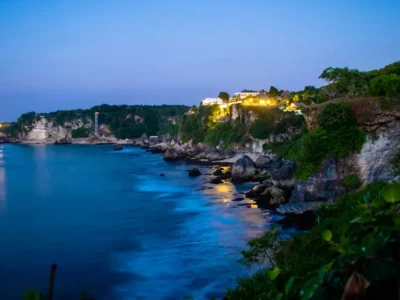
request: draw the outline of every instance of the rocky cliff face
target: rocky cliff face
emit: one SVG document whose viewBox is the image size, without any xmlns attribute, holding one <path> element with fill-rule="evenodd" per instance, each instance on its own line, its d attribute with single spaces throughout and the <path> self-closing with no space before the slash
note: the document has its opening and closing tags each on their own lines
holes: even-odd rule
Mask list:
<svg viewBox="0 0 400 300">
<path fill-rule="evenodd" d="M 21 137 L 23 138 L 21 139 L 28 140 L 45 141 L 49 140 L 72 139 L 72 130 L 80 128 L 86 128 L 88 129 L 93 128 L 93 122 L 89 117 L 85 120 L 79 119 L 75 119 L 69 122 L 65 122 L 63 126 L 55 124 L 54 120 L 49 120 L 45 118 L 41 118 L 41 119 L 30 126 L 25 128 L 27 133 Z M 110 130 L 108 126 L 104 124 L 100 124 L 99 129 L 104 135 L 110 136 L 111 134 Z"/>
<path fill-rule="evenodd" d="M 396 155 L 400 150 L 400 108 L 397 106 L 385 107 L 384 99 L 380 98 L 359 98 L 348 100 L 352 105 L 356 115 L 358 126 L 367 132 L 367 139 L 359 153 L 354 153 L 344 158 L 331 158 L 322 163 L 320 167 L 308 180 L 297 183 L 293 191 L 290 202 L 325 201 L 332 201 L 338 196 L 348 191 L 344 184 L 344 180 L 346 176 L 357 176 L 362 185 L 382 180 L 399 182 L 400 178 L 396 176 L 392 167 L 391 162 Z M 318 117 L 327 103 L 309 106 L 305 111 L 304 115 L 308 128 L 311 129 L 317 126 Z M 337 99 L 333 102 L 340 102 L 342 99 Z"/>
</svg>

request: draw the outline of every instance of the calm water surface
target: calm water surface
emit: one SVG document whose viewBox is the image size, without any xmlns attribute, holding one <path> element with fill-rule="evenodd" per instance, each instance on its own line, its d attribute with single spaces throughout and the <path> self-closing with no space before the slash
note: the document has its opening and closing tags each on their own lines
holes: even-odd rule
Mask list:
<svg viewBox="0 0 400 300">
<path fill-rule="evenodd" d="M 231 184 L 207 185 L 207 177 L 188 178 L 187 171 L 189 165 L 165 163 L 160 156 L 147 153 L 135 148 L 127 148 L 119 152 L 113 151 L 112 146 L 52 146 L 0 145 L 0 287 L 2 299 L 22 299 L 24 290 L 30 288 L 46 291 L 51 263 L 58 263 L 55 285 L 55 299 L 79 299 L 80 292 L 84 291 L 98 300 L 107 299 L 182 299 L 189 295 L 196 299 L 221 298 L 226 288 L 234 286 L 237 274 L 245 276 L 250 272 L 237 263 L 241 250 L 245 248 L 246 241 L 262 233 L 268 225 L 268 212 L 257 209 L 249 200 L 231 201 L 250 186 L 235 186 Z M 212 172 L 207 166 L 200 169 L 203 174 Z M 201 189 L 210 185 L 213 189 Z"/>
</svg>

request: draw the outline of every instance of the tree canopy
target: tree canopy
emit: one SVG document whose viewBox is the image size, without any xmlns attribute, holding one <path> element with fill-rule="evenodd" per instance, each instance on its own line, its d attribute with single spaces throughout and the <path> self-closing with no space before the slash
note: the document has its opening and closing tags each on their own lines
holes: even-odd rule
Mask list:
<svg viewBox="0 0 400 300">
<path fill-rule="evenodd" d="M 225 101 L 229 101 L 230 96 L 227 92 L 223 92 L 223 91 L 219 93 L 218 98 L 219 98 Z"/>
</svg>

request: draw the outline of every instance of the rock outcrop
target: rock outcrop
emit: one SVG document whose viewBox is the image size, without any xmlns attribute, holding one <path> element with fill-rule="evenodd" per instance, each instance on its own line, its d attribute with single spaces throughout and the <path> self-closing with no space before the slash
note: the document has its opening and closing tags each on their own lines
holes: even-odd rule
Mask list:
<svg viewBox="0 0 400 300">
<path fill-rule="evenodd" d="M 123 150 L 123 146 L 121 145 L 117 145 L 119 144 L 115 145 L 113 146 L 115 147 L 113 147 L 115 151 L 119 151 Z"/>
<path fill-rule="evenodd" d="M 194 168 L 191 168 L 188 172 L 189 177 L 196 177 L 201 175 L 201 173 L 198 169 L 193 167 Z"/>
<path fill-rule="evenodd" d="M 66 138 L 62 138 L 62 139 L 57 140 L 53 143 L 56 145 L 61 145 L 72 144 L 72 141 L 70 139 Z"/>
<path fill-rule="evenodd" d="M 256 175 L 256 166 L 254 162 L 251 158 L 246 155 L 243 156 L 243 157 L 237 160 L 234 164 L 232 168 L 232 182 L 240 182 L 251 181 L 253 180 L 255 175 Z"/>
</svg>

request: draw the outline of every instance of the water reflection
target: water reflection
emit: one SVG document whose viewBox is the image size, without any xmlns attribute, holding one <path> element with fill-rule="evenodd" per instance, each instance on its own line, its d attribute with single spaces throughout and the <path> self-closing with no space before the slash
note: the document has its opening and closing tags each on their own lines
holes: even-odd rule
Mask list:
<svg viewBox="0 0 400 300">
<path fill-rule="evenodd" d="M 6 194 L 5 177 L 4 158 L 4 152 L 3 147 L 4 146 L 0 145 L 0 212 L 4 212 L 6 207 Z"/>
<path fill-rule="evenodd" d="M 49 185 L 50 180 L 49 175 L 49 173 L 47 163 L 47 149 L 46 145 L 37 145 L 33 146 L 33 159 L 36 165 L 36 172 L 34 175 L 35 184 L 38 190 L 41 194 L 42 196 L 46 196 L 48 194 L 50 186 Z"/>
</svg>

